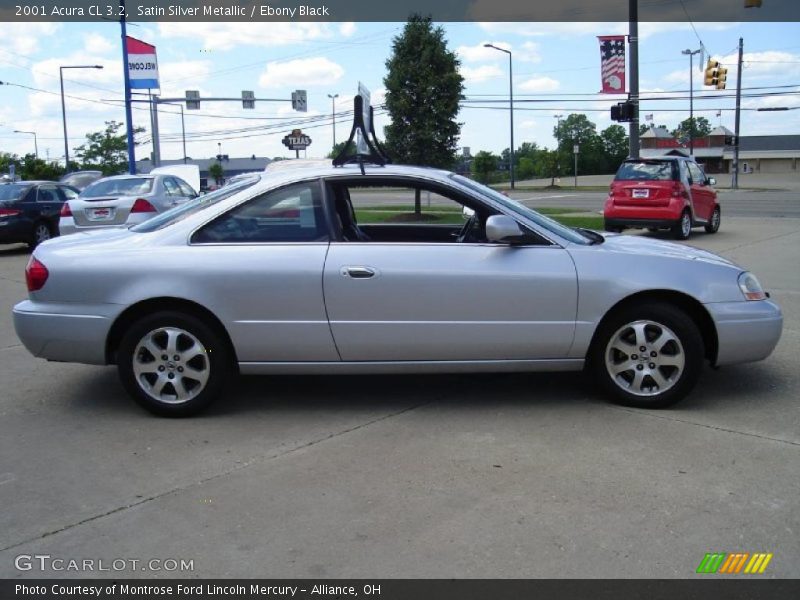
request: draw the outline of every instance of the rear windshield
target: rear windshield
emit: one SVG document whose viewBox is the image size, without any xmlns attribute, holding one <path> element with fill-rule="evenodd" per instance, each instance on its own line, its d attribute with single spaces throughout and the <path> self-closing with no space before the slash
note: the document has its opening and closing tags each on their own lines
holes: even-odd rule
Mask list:
<svg viewBox="0 0 800 600">
<path fill-rule="evenodd" d="M 121 179 L 107 179 L 98 181 L 91 185 L 81 192 L 80 198 L 92 198 L 106 196 L 128 196 L 148 194 L 152 190 L 153 182 L 153 178 L 125 178 Z"/>
<path fill-rule="evenodd" d="M 22 197 L 22 196 L 30 187 L 30 185 L 16 184 L 5 184 L 0 186 L 0 200 L 16 200 Z"/>
<path fill-rule="evenodd" d="M 70 174 L 63 176 L 60 180 L 62 183 L 80 188 L 86 187 L 93 182 L 102 177 L 102 174 L 86 173 L 77 173 L 75 174 Z"/>
<path fill-rule="evenodd" d="M 615 180 L 622 180 L 645 181 L 645 180 L 668 181 L 677 179 L 676 161 L 632 161 L 623 163 L 616 174 Z"/>
</svg>

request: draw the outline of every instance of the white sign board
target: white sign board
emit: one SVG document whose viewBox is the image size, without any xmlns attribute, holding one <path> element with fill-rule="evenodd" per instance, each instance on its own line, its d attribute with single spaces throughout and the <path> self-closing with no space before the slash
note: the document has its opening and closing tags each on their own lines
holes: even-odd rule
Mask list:
<svg viewBox="0 0 800 600">
<path fill-rule="evenodd" d="M 128 67 L 130 82 L 131 89 L 159 89 L 159 81 L 156 50 L 156 47 L 134 38 L 126 36 L 126 44 L 128 59 Z"/>
<path fill-rule="evenodd" d="M 371 93 L 369 89 L 360 82 L 358 83 L 358 94 L 363 100 L 363 119 L 365 131 L 369 132 L 371 128 L 371 117 L 370 113 L 371 101 Z M 369 154 L 369 148 L 365 139 L 362 139 L 362 135 L 360 131 L 357 132 L 356 148 L 358 154 Z"/>
</svg>

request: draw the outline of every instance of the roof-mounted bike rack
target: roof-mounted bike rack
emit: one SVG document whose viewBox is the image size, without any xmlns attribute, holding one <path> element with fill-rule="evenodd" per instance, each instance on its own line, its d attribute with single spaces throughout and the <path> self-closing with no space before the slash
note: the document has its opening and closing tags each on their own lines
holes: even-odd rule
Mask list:
<svg viewBox="0 0 800 600">
<path fill-rule="evenodd" d="M 358 94 L 354 99 L 354 119 L 349 138 L 339 154 L 333 160 L 333 166 L 340 167 L 349 164 L 358 164 L 363 176 L 365 173 L 364 164 L 383 166 L 391 162 L 377 138 L 374 128 L 374 114 L 373 107 L 369 106 L 370 124 L 368 132 L 364 122 L 364 98 Z M 361 138 L 370 150 L 368 154 L 359 153 L 357 145 L 355 145 L 355 154 L 348 154 L 348 150 L 353 142 L 357 132 L 361 133 Z"/>
</svg>

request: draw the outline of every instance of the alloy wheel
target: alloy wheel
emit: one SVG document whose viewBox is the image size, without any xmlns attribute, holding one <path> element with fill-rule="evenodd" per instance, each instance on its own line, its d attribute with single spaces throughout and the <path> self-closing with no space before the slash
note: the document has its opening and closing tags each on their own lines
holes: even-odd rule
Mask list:
<svg viewBox="0 0 800 600">
<path fill-rule="evenodd" d="M 210 364 L 207 350 L 197 337 L 185 330 L 174 327 L 163 327 L 149 332 L 137 343 L 133 358 L 133 371 L 137 385 L 150 397 L 159 402 L 170 404 L 179 404 L 187 402 L 202 392 L 208 382 L 210 374 Z"/>
<path fill-rule="evenodd" d="M 681 341 L 673 331 L 664 325 L 652 320 L 641 320 L 625 324 L 611 337 L 605 352 L 605 364 L 608 374 L 614 383 L 628 393 L 642 397 L 651 397 L 660 395 L 672 388 L 680 379 L 686 365 L 685 353 Z"/>
</svg>

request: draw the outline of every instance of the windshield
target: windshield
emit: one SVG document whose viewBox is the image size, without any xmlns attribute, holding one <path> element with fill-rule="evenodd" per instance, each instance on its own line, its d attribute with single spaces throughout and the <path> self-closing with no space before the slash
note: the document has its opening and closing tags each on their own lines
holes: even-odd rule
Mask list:
<svg viewBox="0 0 800 600">
<path fill-rule="evenodd" d="M 91 185 L 81 192 L 80 198 L 94 198 L 104 196 L 124 196 L 143 195 L 148 194 L 152 190 L 153 182 L 153 178 L 122 178 L 118 179 L 106 179 L 98 181 Z"/>
<path fill-rule="evenodd" d="M 252 178 L 242 180 L 174 208 L 131 228 L 130 231 L 145 233 L 155 231 L 179 222 L 205 209 L 250 187 L 259 181 L 261 177 L 253 176 Z"/>
<path fill-rule="evenodd" d="M 103 175 L 99 173 L 75 173 L 63 176 L 60 181 L 65 184 L 80 188 L 84 188 L 101 177 Z"/>
<path fill-rule="evenodd" d="M 520 203 L 488 187 L 460 175 L 453 174 L 449 177 L 454 181 L 471 190 L 491 199 L 516 214 L 536 223 L 548 231 L 572 242 L 584 245 L 589 244 L 590 240 L 584 235 L 574 229 L 567 227 L 548 217 L 544 216 Z"/>
<path fill-rule="evenodd" d="M 634 162 L 624 162 L 619 169 L 614 180 L 623 180 L 644 181 L 648 180 L 663 181 L 670 181 L 677 178 L 675 171 L 676 161 L 638 161 Z"/>
<path fill-rule="evenodd" d="M 30 185 L 18 184 L 6 184 L 4 185 L 0 185 L 0 200 L 16 200 L 22 197 L 25 192 L 30 188 Z"/>
</svg>

